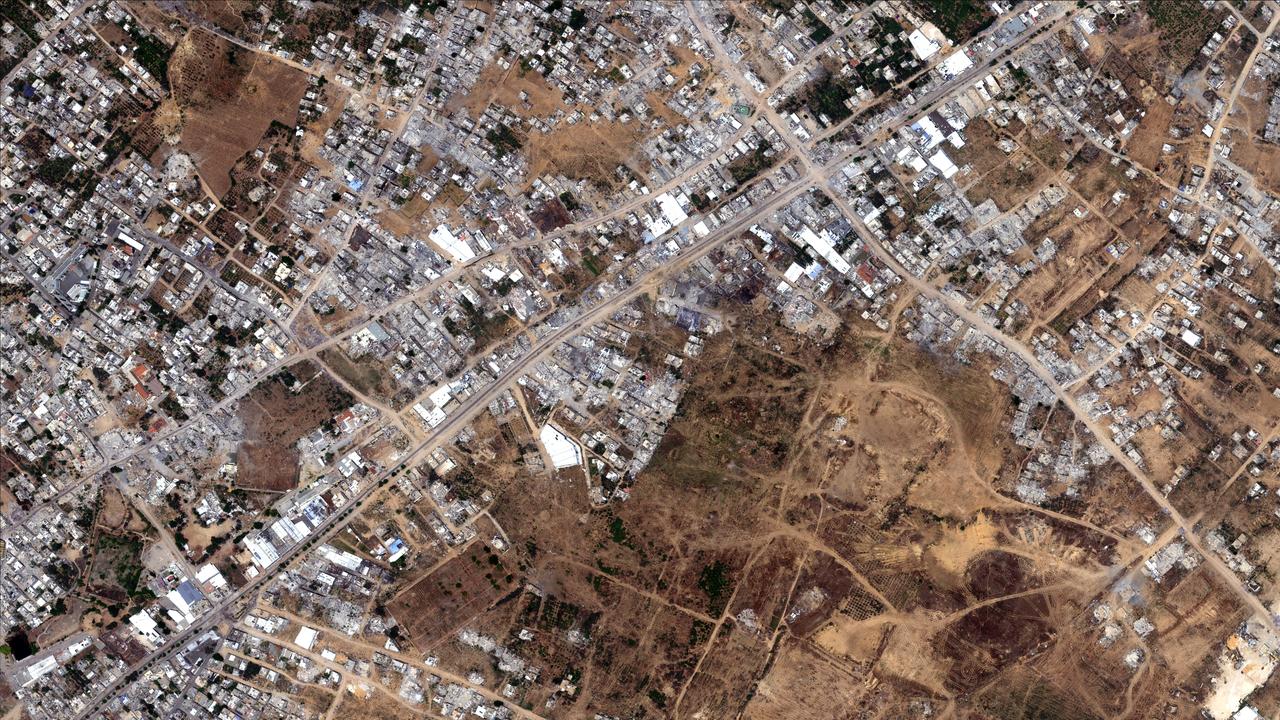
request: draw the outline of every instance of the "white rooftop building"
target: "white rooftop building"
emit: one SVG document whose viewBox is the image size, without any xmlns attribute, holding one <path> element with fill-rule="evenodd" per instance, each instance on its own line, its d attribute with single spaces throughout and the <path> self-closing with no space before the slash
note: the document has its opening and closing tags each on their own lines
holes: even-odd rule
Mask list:
<svg viewBox="0 0 1280 720">
<path fill-rule="evenodd" d="M 543 426 L 540 432 L 540 440 L 550 456 L 555 469 L 561 469 L 576 466 L 582 463 L 582 452 L 578 444 L 554 426 L 549 424 Z"/>
<path fill-rule="evenodd" d="M 129 621 L 140 637 L 149 643 L 153 647 L 158 645 L 162 642 L 162 638 L 158 631 L 158 625 L 150 615 L 144 610 L 130 617 Z"/>
<path fill-rule="evenodd" d="M 312 628 L 304 626 L 300 630 L 295 640 L 295 644 L 307 650 L 312 649 L 318 636 L 318 631 Z"/>
<path fill-rule="evenodd" d="M 930 39 L 921 30 L 916 29 L 909 34 L 908 39 L 914 52 L 920 60 L 927 60 L 939 51 L 940 47 L 939 44 Z"/>
<path fill-rule="evenodd" d="M 968 56 L 962 48 L 949 56 L 943 61 L 939 67 L 939 71 L 945 79 L 950 79 L 958 76 L 973 66 L 973 62 Z"/>
<path fill-rule="evenodd" d="M 441 249 L 456 262 L 465 263 L 476 257 L 475 253 L 467 243 L 454 235 L 447 226 L 442 224 L 436 227 L 429 235 L 430 241 Z"/>
</svg>

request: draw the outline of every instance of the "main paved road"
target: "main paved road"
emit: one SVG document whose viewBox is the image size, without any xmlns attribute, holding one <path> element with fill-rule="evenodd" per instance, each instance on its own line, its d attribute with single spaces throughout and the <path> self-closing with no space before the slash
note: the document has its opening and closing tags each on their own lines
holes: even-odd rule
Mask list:
<svg viewBox="0 0 1280 720">
<path fill-rule="evenodd" d="M 586 310 L 564 326 L 535 342 L 530 351 L 498 375 L 493 382 L 466 399 L 397 465 L 370 479 L 349 504 L 331 514 L 305 542 L 297 544 L 283 553 L 277 561 L 261 571 L 259 575 L 223 599 L 187 629 L 173 635 L 164 646 L 151 653 L 131 669 L 143 671 L 168 658 L 193 637 L 221 622 L 237 602 L 244 599 L 281 571 L 300 553 L 329 538 L 346 524 L 344 520 L 361 507 L 384 482 L 415 463 L 419 457 L 458 432 L 517 378 L 546 357 L 564 342 L 582 330 L 606 319 L 627 303 L 656 286 L 661 280 L 705 256 L 722 243 L 742 233 L 760 218 L 776 211 L 812 187 L 809 183 L 799 182 L 752 211 L 746 212 L 685 248 L 672 262 L 652 268 L 613 297 Z M 126 684 L 127 675 L 113 683 L 91 701 L 76 718 L 82 718 L 98 711 Z"/>
<path fill-rule="evenodd" d="M 538 341 L 524 357 L 503 371 L 491 385 L 464 401 L 399 464 L 372 479 L 347 508 L 333 514 L 322 523 L 309 541 L 295 546 L 284 553 L 278 561 L 222 601 L 190 627 L 170 638 L 166 645 L 146 657 L 132 670 L 143 670 L 168 657 L 195 635 L 217 624 L 235 604 L 281 571 L 303 550 L 330 537 L 344 525 L 341 521 L 363 505 L 374 490 L 417 458 L 464 427 L 474 415 L 529 368 L 544 358 L 562 342 L 586 327 L 606 318 L 623 305 L 654 286 L 662 278 L 704 256 L 721 243 L 735 236 L 839 171 L 849 159 L 866 150 L 876 139 L 868 137 L 825 166 L 815 169 L 806 154 L 793 148 L 789 155 L 801 159 L 809 170 L 805 178 L 764 205 L 741 214 L 726 225 L 686 248 L 677 261 L 650 270 L 613 298 L 586 311 L 564 327 Z M 895 122 L 895 128 L 909 123 L 931 111 L 953 91 L 976 77 L 976 73 L 966 73 L 938 87 L 907 117 Z M 126 682 L 122 677 L 97 696 L 76 718 L 82 718 L 99 710 Z M 790 135 L 784 126 L 778 129 L 791 147 Z M 247 387 L 236 396 L 249 392 Z"/>
<path fill-rule="evenodd" d="M 495 381 L 462 402 L 456 409 L 397 465 L 369 480 L 351 504 L 327 518 L 307 542 L 287 550 L 278 561 L 223 600 L 188 629 L 174 635 L 164 647 L 149 655 L 133 670 L 145 670 L 174 653 L 191 638 L 221 621 L 234 606 L 284 569 L 300 553 L 339 531 L 347 517 L 364 505 L 375 490 L 417 458 L 464 427 L 481 410 L 517 378 L 578 332 L 608 318 L 619 308 L 650 289 L 666 277 L 698 259 L 811 188 L 814 182 L 823 183 L 847 161 L 873 141 L 869 138 L 826 165 L 815 169 L 806 153 L 795 148 L 785 125 L 777 128 L 788 141 L 793 156 L 802 160 L 809 171 L 803 180 L 760 207 L 747 212 L 686 248 L 675 261 L 652 269 L 610 299 L 587 310 L 566 325 L 536 342 L 530 352 L 499 374 Z M 1178 526 L 1187 540 L 1250 606 L 1265 616 L 1271 615 L 1258 598 L 1244 588 L 1237 577 L 1217 557 L 1205 551 L 1187 520 L 1177 512 L 1140 468 L 1135 465 L 1111 439 L 1109 435 L 1053 377 L 1047 368 L 1025 346 L 1004 335 L 967 307 L 929 283 L 912 275 L 861 224 L 856 224 L 867 248 L 920 294 L 939 301 L 979 331 L 1021 358 L 1095 436 Z M 894 122 L 896 128 L 932 110 L 962 84 L 973 80 L 998 60 L 993 59 L 930 92 L 907 118 Z M 95 713 L 126 683 L 123 677 L 98 695 L 77 717 Z M 840 209 L 856 222 L 857 216 L 842 198 L 835 197 Z M 1019 42 L 1019 46 L 1043 31 L 1043 27 Z M 773 113 L 768 113 L 775 122 L 781 122 Z"/>
<path fill-rule="evenodd" d="M 1206 551 L 1190 521 L 1178 511 L 1144 471 L 1113 440 L 1110 432 L 1081 407 L 1074 395 L 1061 385 L 1045 365 L 1023 344 L 1006 335 L 960 301 L 943 292 L 935 285 L 914 275 L 898 261 L 860 220 L 858 215 L 838 193 L 829 193 L 836 205 L 847 216 L 866 247 L 919 294 L 941 303 L 969 325 L 1021 359 L 1095 437 L 1098 441 L 1181 530 L 1184 538 L 1245 604 L 1261 616 L 1276 619 L 1275 615 L 1216 554 Z M 922 117 L 938 103 L 946 100 L 957 83 L 968 82 L 981 76 L 994 62 L 1026 47 L 1027 41 L 1069 21 L 1075 12 L 1073 8 L 1051 23 L 1031 31 L 997 56 L 934 90 L 912 117 Z M 686 5 L 699 31 L 714 50 L 722 72 L 734 79 L 741 92 L 751 92 L 738 68 L 730 62 L 717 37 L 709 32 L 694 0 L 686 0 Z M 808 167 L 808 159 L 789 136 L 788 127 L 769 107 L 765 113 L 794 152 L 799 153 Z M 1267 25 L 1266 36 L 1274 31 L 1280 21 L 1280 14 Z M 1242 75 L 1246 73 L 1259 52 L 1256 47 L 1242 71 Z M 1229 101 L 1218 124 L 1219 129 L 1232 108 Z M 1232 102 L 1243 83 L 1243 79 L 1232 89 Z M 842 161 L 827 167 L 839 168 Z M 822 171 L 829 178 L 830 169 Z"/>
</svg>

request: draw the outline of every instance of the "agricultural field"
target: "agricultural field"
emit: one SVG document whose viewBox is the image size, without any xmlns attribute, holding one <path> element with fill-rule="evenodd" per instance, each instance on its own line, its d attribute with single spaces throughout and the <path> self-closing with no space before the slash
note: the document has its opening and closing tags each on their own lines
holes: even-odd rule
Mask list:
<svg viewBox="0 0 1280 720">
<path fill-rule="evenodd" d="M 458 630 L 460 626 L 499 600 L 516 586 L 516 579 L 499 555 L 483 542 L 475 542 L 456 556 L 426 573 L 403 589 L 388 604 L 389 613 L 401 621 L 414 645 L 426 651 L 442 639 Z"/>
</svg>

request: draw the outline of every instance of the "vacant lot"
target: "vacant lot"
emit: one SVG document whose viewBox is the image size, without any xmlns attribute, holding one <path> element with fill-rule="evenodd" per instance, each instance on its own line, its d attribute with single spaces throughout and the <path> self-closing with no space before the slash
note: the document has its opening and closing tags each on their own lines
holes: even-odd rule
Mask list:
<svg viewBox="0 0 1280 720">
<path fill-rule="evenodd" d="M 702 666 L 675 705 L 677 714 L 683 717 L 718 718 L 738 717 L 751 698 L 751 688 L 766 666 L 770 651 L 768 645 L 749 634 L 739 632 L 731 625 L 722 631 L 702 661 Z"/>
<path fill-rule="evenodd" d="M 143 541 L 135 536 L 105 534 L 98 537 L 90 566 L 86 576 L 87 583 L 97 595 L 113 601 L 122 601 L 139 593 L 143 567 L 141 561 Z"/>
<path fill-rule="evenodd" d="M 97 522 L 100 527 L 109 530 L 118 530 L 122 529 L 132 514 L 127 501 L 116 488 L 104 488 L 101 495 L 101 503 L 97 517 Z"/>
<path fill-rule="evenodd" d="M 332 348 L 320 352 L 320 359 L 325 365 L 353 387 L 358 393 L 385 402 L 391 402 L 397 390 L 393 379 L 385 367 L 373 357 L 368 355 L 354 359 L 338 348 Z"/>
<path fill-rule="evenodd" d="M 540 231 L 544 233 L 553 231 L 571 223 L 571 217 L 561 201 L 556 198 L 546 202 L 531 214 L 530 218 Z"/>
<path fill-rule="evenodd" d="M 580 122 L 574 125 L 561 124 L 549 133 L 530 133 L 525 147 L 529 160 L 529 178 L 533 179 L 547 173 L 558 173 L 574 179 L 585 179 L 607 186 L 612 186 L 620 180 L 616 172 L 617 167 L 630 161 L 635 163 L 637 168 L 643 170 L 644 161 L 634 153 L 643 138 L 643 129 L 639 121 L 634 120 L 626 124 L 618 122 Z"/>
<path fill-rule="evenodd" d="M 809 645 L 788 641 L 779 651 L 777 659 L 769 672 L 760 682 L 756 692 L 743 717 L 752 720 L 763 720 L 767 718 L 787 718 L 793 720 L 821 720 L 831 717 L 832 707 L 853 708 L 865 691 L 863 674 L 851 672 L 852 667 L 842 667 L 815 652 Z"/>
<path fill-rule="evenodd" d="M 980 32 L 994 21 L 995 17 L 988 4 L 977 0 L 930 0 L 924 3 L 918 0 L 911 3 L 915 8 L 936 25 L 954 42 L 959 44 L 967 40 Z"/>
<path fill-rule="evenodd" d="M 423 650 L 453 633 L 464 623 L 487 608 L 516 586 L 516 578 L 492 549 L 482 542 L 474 542 L 459 556 L 440 566 L 401 592 L 388 606 L 389 611 L 403 626 L 418 649 Z"/>
<path fill-rule="evenodd" d="M 289 126 L 296 124 L 298 105 L 307 84 L 306 74 L 266 56 L 241 49 L 204 30 L 194 29 L 180 42 L 171 59 L 169 76 L 173 94 L 170 101 L 179 107 L 182 118 L 181 145 L 196 161 L 200 173 L 215 194 L 222 197 L 230 187 L 230 170 L 240 157 L 254 148 L 273 121 Z M 226 122 L 234 116 L 236 122 Z"/>
<path fill-rule="evenodd" d="M 992 199 L 1002 213 L 1015 207 L 1037 191 L 1049 177 L 1049 172 L 1030 155 L 1026 153 L 1019 152 L 1013 154 L 1006 162 L 987 173 L 978 181 L 972 184 L 968 189 L 967 196 L 974 205 L 980 204 L 987 199 Z"/>
<path fill-rule="evenodd" d="M 1159 33 L 1161 51 L 1175 66 L 1173 70 L 1177 70 L 1194 58 L 1221 20 L 1221 11 L 1206 10 L 1201 4 L 1184 2 L 1180 0 L 1147 0 L 1142 4 L 1153 30 Z"/>
<path fill-rule="evenodd" d="M 805 367 L 746 344 L 732 344 L 718 348 L 724 363 L 717 368 L 708 362 L 704 372 L 708 374 L 686 392 L 679 417 L 690 420 L 674 422 L 655 455 L 651 467 L 674 482 L 704 489 L 715 489 L 744 480 L 739 474 L 725 471 L 734 465 L 753 470 L 778 470 L 789 451 L 812 391 L 813 380 L 805 373 Z"/>
<path fill-rule="evenodd" d="M 549 85 L 539 72 L 523 71 L 517 63 L 505 70 L 495 64 L 490 64 L 482 72 L 471 90 L 460 103 L 473 116 L 480 116 L 490 104 L 500 105 L 526 117 L 547 117 L 563 107 L 563 94 Z M 526 100 L 521 100 L 521 93 L 525 94 Z"/>
<path fill-rule="evenodd" d="M 238 453 L 240 468 L 238 485 L 248 489 L 275 491 L 286 491 L 296 486 L 299 472 L 296 443 L 299 439 L 354 403 L 352 396 L 313 364 L 305 361 L 291 366 L 261 384 L 239 403 L 238 412 L 245 428 L 245 436 Z M 296 383 L 301 385 L 297 392 L 289 388 Z"/>
<path fill-rule="evenodd" d="M 1091 525 L 1130 527 L 1134 516 L 1154 511 L 1093 487 L 1126 487 L 1103 474 L 1080 481 L 1084 497 L 1103 497 L 1080 508 L 1055 507 L 1056 516 L 998 494 L 992 478 L 1016 478 L 1028 451 L 1011 443 L 1006 427 L 1015 408 L 982 361 L 967 364 L 850 323 L 834 346 L 816 349 L 805 341 L 771 329 L 771 347 L 754 342 L 767 329 L 743 312 L 685 368 L 686 387 L 679 413 L 648 469 L 637 478 L 629 501 L 591 511 L 580 484 L 548 481 L 539 475 L 494 485 L 494 516 L 513 539 L 512 562 L 528 566 L 528 583 L 574 605 L 570 610 L 550 602 L 541 617 L 560 632 L 593 627 L 581 653 L 593 660 L 579 682 L 590 709 L 620 717 L 637 710 L 679 717 L 916 717 L 911 701 L 973 690 L 1032 660 L 1083 606 L 1080 590 L 1102 591 L 1132 551 L 1129 543 Z M 660 684 L 640 671 L 631 643 L 646 644 L 634 631 L 602 634 L 614 610 L 641 596 L 666 605 L 699 633 L 679 652 L 699 659 Z M 655 358 L 680 339 L 655 331 L 636 338 L 634 350 Z M 1071 435 L 1070 416 L 1063 415 L 1063 427 L 1046 427 L 1046 448 Z M 647 605 L 623 612 L 644 628 L 653 612 Z M 1119 671 L 1090 685 L 1105 695 Z M 1034 426 L 1045 427 L 1048 410 L 1035 410 Z M 534 626 L 530 616 L 514 626 Z"/>
</svg>

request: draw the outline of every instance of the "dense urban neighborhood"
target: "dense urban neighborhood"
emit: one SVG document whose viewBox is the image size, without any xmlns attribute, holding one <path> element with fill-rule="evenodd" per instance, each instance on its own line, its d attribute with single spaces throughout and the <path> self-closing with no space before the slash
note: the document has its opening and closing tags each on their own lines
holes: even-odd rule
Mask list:
<svg viewBox="0 0 1280 720">
<path fill-rule="evenodd" d="M 513 720 L 1135 719 L 1280 720 L 1280 262 L 1280 1 L 1261 0 L 0 0 L 0 720 L 443 718 Z"/>
</svg>

